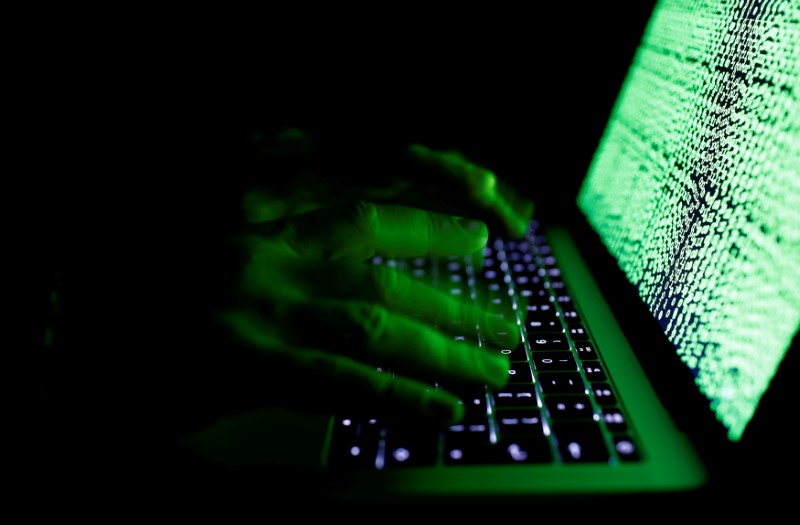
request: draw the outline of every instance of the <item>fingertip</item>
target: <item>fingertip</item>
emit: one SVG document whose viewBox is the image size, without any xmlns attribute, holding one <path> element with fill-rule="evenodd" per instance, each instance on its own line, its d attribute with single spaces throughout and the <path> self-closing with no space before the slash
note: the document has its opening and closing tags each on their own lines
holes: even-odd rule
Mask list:
<svg viewBox="0 0 800 525">
<path fill-rule="evenodd" d="M 428 254 L 434 255 L 457 256 L 465 256 L 485 248 L 489 238 L 489 230 L 486 223 L 475 219 L 442 215 L 437 213 L 427 212 L 432 226 L 430 230 L 432 235 L 427 238 L 425 247 Z"/>
<path fill-rule="evenodd" d="M 423 406 L 423 411 L 429 416 L 445 422 L 449 424 L 458 423 L 463 419 L 465 410 L 463 402 L 457 397 L 447 392 L 439 390 L 429 390 Z"/>
<path fill-rule="evenodd" d="M 519 237 L 523 237 L 527 234 L 530 227 L 534 212 L 535 208 L 533 201 L 527 201 L 523 206 L 523 208 L 518 216 L 517 224 L 518 232 Z"/>
<path fill-rule="evenodd" d="M 497 177 L 493 171 L 472 164 L 468 164 L 462 168 L 465 173 L 473 200 L 480 204 L 483 208 L 491 208 L 498 205 L 498 181 Z"/>
<path fill-rule="evenodd" d="M 493 197 L 497 195 L 497 177 L 493 171 L 485 169 L 480 169 L 480 182 L 479 187 L 484 195 L 489 195 Z"/>
<path fill-rule="evenodd" d="M 518 238 L 522 238 L 528 233 L 533 217 L 535 206 L 532 200 L 515 199 L 510 205 L 512 212 L 509 228 Z"/>
<path fill-rule="evenodd" d="M 485 320 L 485 331 L 484 335 L 492 342 L 511 344 L 515 345 L 522 341 L 518 326 L 515 320 L 508 320 L 502 315 L 496 315 L 488 314 Z"/>
<path fill-rule="evenodd" d="M 513 233 L 516 237 L 520 238 L 524 237 L 527 233 L 529 228 L 530 222 L 528 218 L 523 217 L 519 217 L 516 222 Z"/>
<path fill-rule="evenodd" d="M 479 220 L 457 217 L 454 220 L 458 226 L 475 238 L 481 240 L 484 245 L 488 239 L 489 233 L 487 224 Z"/>
<path fill-rule="evenodd" d="M 485 372 L 487 384 L 493 388 L 502 388 L 508 382 L 510 361 L 508 356 L 484 353 L 483 356 L 483 367 Z"/>
<path fill-rule="evenodd" d="M 431 154 L 431 150 L 423 145 L 414 143 L 408 146 L 408 151 L 414 156 L 420 158 L 426 158 Z"/>
</svg>

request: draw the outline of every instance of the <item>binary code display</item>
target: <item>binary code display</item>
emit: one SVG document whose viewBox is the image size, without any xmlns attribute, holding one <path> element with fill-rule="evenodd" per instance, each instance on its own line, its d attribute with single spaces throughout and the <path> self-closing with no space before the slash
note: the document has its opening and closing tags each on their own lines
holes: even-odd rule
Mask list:
<svg viewBox="0 0 800 525">
<path fill-rule="evenodd" d="M 800 324 L 800 1 L 710 0 L 666 0 L 658 2 L 578 197 L 580 207 L 663 328 L 731 438 L 738 442 Z"/>
</svg>

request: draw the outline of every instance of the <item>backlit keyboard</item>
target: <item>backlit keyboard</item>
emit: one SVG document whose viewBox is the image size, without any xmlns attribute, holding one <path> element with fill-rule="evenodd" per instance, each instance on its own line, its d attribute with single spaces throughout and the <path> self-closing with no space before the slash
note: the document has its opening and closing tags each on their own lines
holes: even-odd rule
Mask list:
<svg viewBox="0 0 800 525">
<path fill-rule="evenodd" d="M 360 416 L 341 414 L 335 415 L 328 463 L 335 468 L 385 469 L 412 466 L 434 466 L 483 465 L 501 463 L 550 463 L 575 464 L 594 462 L 615 464 L 640 460 L 633 432 L 592 335 L 562 278 L 561 271 L 545 236 L 541 235 L 534 222 L 524 240 L 510 241 L 499 238 L 490 239 L 481 262 L 470 256 L 432 259 L 385 260 L 377 257 L 371 262 L 390 266 L 432 284 L 445 293 L 468 296 L 494 313 L 518 321 L 522 343 L 504 345 L 503 334 L 488 334 L 480 327 L 448 332 L 458 341 L 476 342 L 490 352 L 499 352 L 510 356 L 509 381 L 505 387 L 494 390 L 486 386 L 468 388 L 436 382 L 436 386 L 458 393 L 465 406 L 465 417 L 458 425 L 436 425 L 379 414 Z"/>
</svg>

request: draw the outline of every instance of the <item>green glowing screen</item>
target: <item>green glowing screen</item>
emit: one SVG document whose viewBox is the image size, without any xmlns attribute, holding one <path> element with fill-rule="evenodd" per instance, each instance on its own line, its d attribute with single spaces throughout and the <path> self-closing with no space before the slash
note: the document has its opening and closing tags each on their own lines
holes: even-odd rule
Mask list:
<svg viewBox="0 0 800 525">
<path fill-rule="evenodd" d="M 796 0 L 761 1 L 749 0 L 662 0 L 656 6 L 580 192 L 577 203 L 664 330 L 733 442 L 740 439 L 800 325 L 800 3 Z"/>
</svg>

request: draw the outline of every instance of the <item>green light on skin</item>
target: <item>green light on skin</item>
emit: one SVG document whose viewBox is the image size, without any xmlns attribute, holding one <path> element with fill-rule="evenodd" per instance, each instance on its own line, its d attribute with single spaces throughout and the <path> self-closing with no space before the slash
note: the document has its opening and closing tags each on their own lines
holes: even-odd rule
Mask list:
<svg viewBox="0 0 800 525">
<path fill-rule="evenodd" d="M 639 49 L 579 195 L 578 204 L 674 344 L 733 442 L 739 440 L 800 324 L 800 138 L 800 8 L 796 2 L 778 2 L 762 12 L 739 12 L 734 5 L 709 7 L 692 1 L 670 0 L 659 3 Z M 716 23 L 696 26 L 694 20 L 716 19 Z M 697 17 L 703 8 L 712 12 Z"/>
<path fill-rule="evenodd" d="M 459 181 L 471 195 L 472 199 L 486 207 L 491 207 L 498 201 L 497 178 L 492 171 L 469 162 L 461 153 L 454 151 L 438 152 L 418 144 L 411 144 L 409 148 L 410 153 L 421 162 L 427 165 L 438 168 L 443 174 L 448 174 L 451 179 Z"/>
<path fill-rule="evenodd" d="M 509 378 L 508 357 L 482 349 L 477 340 L 472 343 L 456 340 L 448 330 L 457 330 L 454 318 L 468 325 L 490 327 L 490 332 L 520 338 L 519 327 L 487 309 L 484 289 L 468 294 L 452 293 L 458 286 L 443 288 L 429 277 L 417 278 L 406 268 L 374 264 L 375 259 L 459 258 L 479 269 L 489 235 L 488 223 L 503 226 L 514 235 L 523 235 L 532 217 L 533 205 L 500 181 L 494 172 L 471 162 L 457 151 L 439 151 L 417 144 L 393 150 L 380 158 L 357 143 L 339 144 L 335 155 L 330 155 L 330 144 L 320 150 L 320 163 L 312 160 L 316 144 L 310 134 L 290 128 L 269 139 L 258 132 L 250 137 L 258 153 L 258 167 L 267 176 L 242 197 L 242 207 L 247 223 L 245 231 L 234 239 L 245 260 L 233 293 L 239 296 L 234 306 L 219 313 L 218 319 L 243 346 L 257 352 L 263 360 L 301 369 L 314 385 L 336 384 L 335 393 L 328 389 L 314 401 L 349 405 L 374 400 L 440 420 L 457 421 L 463 417 L 464 407 L 457 395 L 431 387 L 430 378 L 437 377 L 454 384 L 502 386 Z M 352 173 L 381 173 L 381 166 L 398 164 L 408 169 L 401 174 L 354 181 Z M 392 376 L 375 371 L 384 367 L 396 371 Z M 270 176 L 269 169 L 278 170 L 277 176 Z"/>
<path fill-rule="evenodd" d="M 510 187 L 502 183 L 494 172 L 471 162 L 458 151 L 436 151 L 419 144 L 411 144 L 408 151 L 420 164 L 434 169 L 443 174 L 455 191 L 466 193 L 478 209 L 487 210 L 497 216 L 511 235 L 520 237 L 525 234 L 534 210 L 534 203 L 528 199 L 522 198 Z"/>
</svg>

